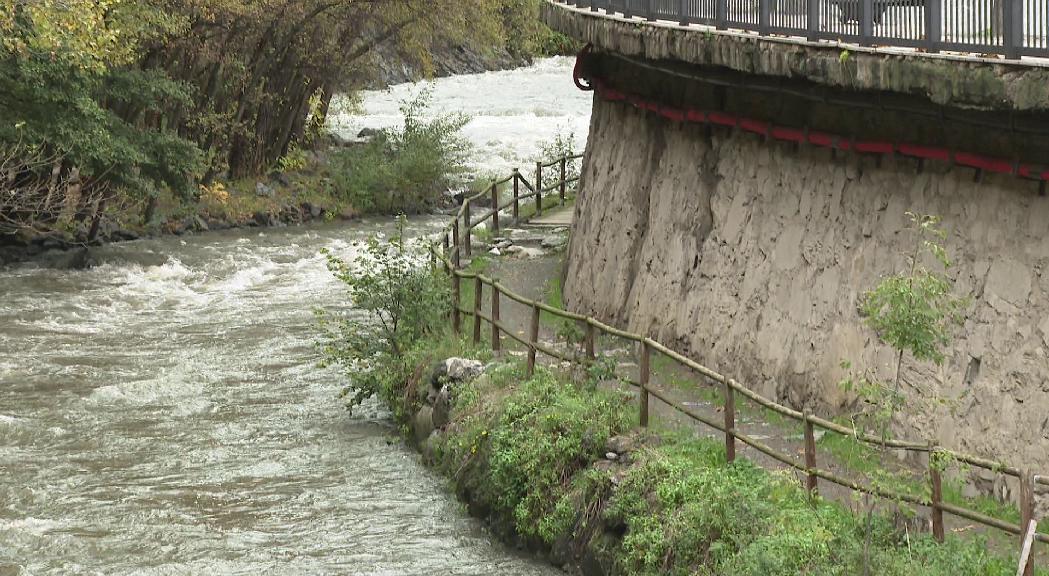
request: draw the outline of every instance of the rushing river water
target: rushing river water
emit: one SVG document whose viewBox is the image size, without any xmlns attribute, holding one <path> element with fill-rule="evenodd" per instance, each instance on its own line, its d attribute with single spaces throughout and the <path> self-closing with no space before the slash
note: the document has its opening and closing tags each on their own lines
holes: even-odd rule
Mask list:
<svg viewBox="0 0 1049 576">
<path fill-rule="evenodd" d="M 352 258 L 354 241 L 391 227 L 386 219 L 338 226 L 242 231 L 136 241 L 97 250 L 100 265 L 85 271 L 60 271 L 25 265 L 0 271 L 0 576 L 19 574 L 423 574 L 553 574 L 556 570 L 495 544 L 397 437 L 383 410 L 374 403 L 350 418 L 336 400 L 341 375 L 316 368 L 312 307 L 339 302 L 344 292 L 329 275 L 318 252 L 323 246 Z M 553 59 L 524 70 L 442 80 L 434 85 L 435 109 L 468 108 L 480 125 L 467 130 L 499 171 L 508 162 L 531 156 L 540 137 L 535 118 L 548 118 L 551 131 L 562 121 L 585 128 L 588 97 L 570 90 L 570 61 Z M 387 110 L 403 87 L 367 96 L 366 110 Z M 414 235 L 433 231 L 440 220 L 428 217 L 411 223 Z M 494 83 L 514 90 L 465 92 Z M 520 130 L 533 135 L 514 144 L 510 136 Z M 357 124 L 386 122 L 380 115 Z"/>
<path fill-rule="evenodd" d="M 463 130 L 464 136 L 474 144 L 473 168 L 502 177 L 516 167 L 528 172 L 540 154 L 542 145 L 548 143 L 557 135 L 573 138 L 577 151 L 581 152 L 588 134 L 591 105 L 591 93 L 579 92 L 572 80 L 573 58 L 559 57 L 541 61 L 526 70 L 514 70 L 448 78 L 429 83 L 399 85 L 383 91 L 368 94 L 363 103 L 364 115 L 334 114 L 332 127 L 345 138 L 355 138 L 362 128 L 383 128 L 399 126 L 402 122 L 401 104 L 427 90 L 431 93 L 432 102 L 427 111 L 429 116 L 457 112 L 467 114 L 470 120 Z"/>
</svg>

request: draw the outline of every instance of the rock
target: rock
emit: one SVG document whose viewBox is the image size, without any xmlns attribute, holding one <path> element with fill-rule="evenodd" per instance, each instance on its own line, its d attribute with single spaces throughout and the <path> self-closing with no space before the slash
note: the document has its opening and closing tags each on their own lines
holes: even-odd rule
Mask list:
<svg viewBox="0 0 1049 576">
<path fill-rule="evenodd" d="M 268 185 L 262 182 L 256 182 L 256 196 L 260 197 L 273 198 L 275 193 L 274 189 Z"/>
<path fill-rule="evenodd" d="M 636 448 L 636 443 L 635 439 L 627 436 L 617 435 L 617 436 L 610 437 L 606 443 L 606 452 L 613 453 L 619 455 L 634 451 Z"/>
<path fill-rule="evenodd" d="M 119 228 L 114 230 L 110 233 L 109 238 L 114 241 L 130 241 L 139 239 L 139 235 L 135 232 L 125 229 Z"/>
<path fill-rule="evenodd" d="M 291 182 L 289 177 L 286 173 L 277 171 L 270 174 L 270 179 L 277 183 L 281 186 L 286 188 L 291 186 Z"/>
<path fill-rule="evenodd" d="M 353 145 L 352 141 L 345 138 L 338 134 L 332 133 L 330 136 L 332 146 L 337 147 L 349 147 Z"/>
<path fill-rule="evenodd" d="M 193 228 L 198 231 L 208 231 L 209 227 L 205 220 L 198 215 L 192 217 Z"/>
<path fill-rule="evenodd" d="M 436 362 L 431 369 L 429 382 L 432 389 L 436 390 L 440 390 L 448 380 L 448 366 L 447 361 Z"/>
<path fill-rule="evenodd" d="M 495 248 L 499 249 L 504 251 L 509 248 L 513 245 L 512 241 L 507 239 L 503 239 L 495 244 Z"/>
<path fill-rule="evenodd" d="M 413 423 L 413 430 L 415 441 L 421 445 L 430 435 L 434 431 L 434 427 L 432 418 L 433 410 L 428 406 L 423 406 L 416 414 Z"/>
<path fill-rule="evenodd" d="M 546 252 L 541 249 L 515 245 L 510 247 L 506 251 L 507 254 L 512 254 L 521 258 L 537 258 L 546 255 Z"/>
<path fill-rule="evenodd" d="M 615 451 L 610 451 L 605 454 L 605 459 L 609 461 L 614 461 L 618 459 L 618 455 Z"/>
<path fill-rule="evenodd" d="M 381 132 L 377 129 L 366 127 L 358 132 L 357 137 L 361 139 L 370 139 L 378 136 Z"/>
<path fill-rule="evenodd" d="M 484 365 L 480 361 L 469 359 L 452 357 L 445 360 L 445 367 L 448 379 L 456 381 L 464 381 L 472 379 L 483 372 Z"/>
<path fill-rule="evenodd" d="M 270 221 L 270 216 L 267 212 L 263 211 L 256 211 L 253 215 L 253 220 L 256 225 L 261 226 L 265 226 L 269 225 Z"/>
<path fill-rule="evenodd" d="M 207 218 L 206 221 L 208 226 L 210 230 L 223 230 L 228 229 L 232 226 L 226 221 L 221 219 L 215 218 Z"/>
<path fill-rule="evenodd" d="M 552 235 L 546 237 L 541 241 L 540 246 L 544 248 L 551 249 L 563 247 L 567 242 L 567 238 L 563 237 L 565 236 Z"/>
<path fill-rule="evenodd" d="M 450 422 L 452 406 L 454 401 L 452 397 L 452 386 L 444 386 L 437 394 L 433 403 L 432 418 L 432 424 L 437 429 L 442 429 Z"/>
<path fill-rule="evenodd" d="M 498 247 L 493 247 L 492 249 L 488 251 L 488 254 L 495 256 L 501 256 L 502 254 L 499 249 Z"/>
</svg>

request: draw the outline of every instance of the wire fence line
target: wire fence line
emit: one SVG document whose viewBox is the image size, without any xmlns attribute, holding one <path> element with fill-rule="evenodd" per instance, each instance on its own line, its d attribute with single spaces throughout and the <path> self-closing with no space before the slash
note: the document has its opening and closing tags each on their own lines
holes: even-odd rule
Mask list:
<svg viewBox="0 0 1049 576">
<path fill-rule="evenodd" d="M 1040 0 L 552 0 L 559 3 L 634 19 L 674 21 L 683 26 L 694 24 L 711 26 L 721 30 L 733 29 L 755 32 L 762 36 L 792 36 L 814 41 L 844 41 L 866 46 L 891 46 L 912 48 L 927 52 L 949 51 L 983 55 L 996 55 L 1015 60 L 1025 56 L 1049 57 L 1049 1 Z"/>
<path fill-rule="evenodd" d="M 451 323 L 454 331 L 461 334 L 465 316 L 473 318 L 472 340 L 481 343 L 483 323 L 489 325 L 492 351 L 501 351 L 504 335 L 527 348 L 526 374 L 533 375 L 539 354 L 580 366 L 591 366 L 596 360 L 598 335 L 634 342 L 640 347 L 639 377 L 630 383 L 639 389 L 639 422 L 646 427 L 650 421 L 649 397 L 654 397 L 682 414 L 724 434 L 727 459 L 733 462 L 738 441 L 805 475 L 807 490 L 817 495 L 820 479 L 857 492 L 930 509 L 933 538 L 944 542 L 944 512 L 1020 537 L 1022 549 L 1019 575 L 1033 574 L 1034 554 L 1030 551 L 1034 541 L 1049 543 L 1049 534 L 1038 532 L 1035 514 L 1035 485 L 1049 486 L 1049 476 L 1037 475 L 999 461 L 955 451 L 931 441 L 921 442 L 876 436 L 803 411 L 795 410 L 765 397 L 729 377 L 695 361 L 646 336 L 616 328 L 590 316 L 570 312 L 521 295 L 482 273 L 463 270 L 462 256 L 472 254 L 471 230 L 485 222 L 496 233 L 500 228 L 500 213 L 510 209 L 514 223 L 522 222 L 521 201 L 535 198 L 535 214 L 542 215 L 544 191 L 558 190 L 561 205 L 567 200 L 568 186 L 580 177 L 567 177 L 567 165 L 583 156 L 573 155 L 537 163 L 534 184 L 518 170 L 479 193 L 465 199 L 458 212 L 429 247 L 434 266 L 440 264 L 451 280 L 453 300 Z M 851 437 L 869 445 L 927 454 L 928 465 L 928 497 L 847 478 L 817 466 L 816 429 Z M 942 487 L 943 463 L 953 461 L 1019 480 L 1018 506 L 1021 522 L 1013 523 L 944 501 Z M 649 384 L 652 353 L 662 355 L 720 388 L 724 407 L 721 423 L 673 400 Z M 747 401 L 804 425 L 804 452 L 802 461 L 736 429 L 737 399 Z M 559 319 L 578 323 L 583 333 L 582 351 L 572 354 L 546 345 L 539 339 L 543 311 Z M 502 321 L 500 304 L 504 298 L 532 309 L 526 337 Z M 491 209 L 475 220 L 471 213 L 471 205 L 491 197 Z M 467 308 L 462 300 L 462 281 L 474 282 L 474 298 Z M 543 171 L 551 167 L 560 167 L 559 178 L 544 188 Z M 500 204 L 499 187 L 512 184 L 511 197 Z"/>
</svg>

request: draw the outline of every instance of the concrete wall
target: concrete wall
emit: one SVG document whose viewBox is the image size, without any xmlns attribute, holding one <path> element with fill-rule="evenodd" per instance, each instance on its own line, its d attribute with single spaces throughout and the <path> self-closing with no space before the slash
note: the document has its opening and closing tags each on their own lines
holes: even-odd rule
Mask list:
<svg viewBox="0 0 1049 576">
<path fill-rule="evenodd" d="M 765 141 L 755 135 L 670 122 L 627 105 L 596 100 L 569 253 L 565 298 L 570 307 L 652 335 L 764 393 L 798 407 L 846 413 L 852 400 L 840 390 L 841 361 L 849 360 L 885 379 L 892 378 L 896 357 L 862 323 L 856 309 L 859 296 L 882 276 L 900 270 L 914 238 L 907 230 L 906 210 L 943 216 L 957 292 L 972 299 L 943 367 L 906 360 L 903 375 L 907 407 L 897 434 L 914 438 L 938 438 L 947 446 L 988 456 L 998 455 L 1015 464 L 1049 470 L 1049 201 L 1037 195 L 1037 187 L 1010 176 L 990 176 L 974 183 L 973 171 L 929 164 L 920 171 L 913 160 L 832 154 L 828 151 Z"/>
</svg>

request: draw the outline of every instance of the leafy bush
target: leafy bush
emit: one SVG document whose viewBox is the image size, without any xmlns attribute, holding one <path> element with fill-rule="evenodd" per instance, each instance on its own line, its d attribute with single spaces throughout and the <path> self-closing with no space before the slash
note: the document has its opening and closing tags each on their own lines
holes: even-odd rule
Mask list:
<svg viewBox="0 0 1049 576">
<path fill-rule="evenodd" d="M 450 298 L 446 280 L 437 269 L 426 264 L 420 247 L 411 245 L 404 235 L 404 219 L 400 218 L 397 232 L 388 241 L 374 236 L 364 244 L 364 254 L 356 261 L 348 263 L 325 251 L 329 269 L 349 290 L 352 308 L 338 314 L 318 313 L 323 335 L 322 348 L 325 363 L 341 365 L 351 374 L 351 381 L 344 391 L 350 409 L 377 393 L 389 392 L 389 387 L 400 385 L 388 368 L 399 363 L 402 355 L 421 339 L 438 332 L 443 325 L 450 309 Z"/>
<path fill-rule="evenodd" d="M 413 99 L 402 102 L 401 111 L 404 117 L 403 128 L 383 130 L 366 145 L 341 151 L 333 156 L 331 164 L 333 193 L 351 202 L 361 212 L 395 213 L 400 212 L 418 212 L 433 206 L 444 192 L 464 173 L 470 148 L 468 143 L 461 135 L 461 130 L 470 119 L 462 114 L 441 114 L 430 120 L 425 119 L 431 97 L 429 92 L 423 91 Z"/>
<path fill-rule="evenodd" d="M 560 497 L 570 491 L 573 477 L 602 455 L 607 438 L 628 429 L 632 415 L 623 396 L 617 393 L 591 390 L 560 379 L 544 370 L 538 370 L 532 378 L 524 380 L 520 367 L 493 373 L 490 380 L 479 385 L 498 388 L 514 383 L 508 395 L 486 391 L 461 393 L 455 412 L 462 416 L 441 447 L 445 467 L 448 472 L 464 471 L 464 483 L 483 478 L 472 490 L 473 497 L 484 501 L 494 509 L 496 515 L 511 520 L 514 530 L 524 536 L 549 542 L 556 534 L 554 516 Z M 492 398 L 499 398 L 499 402 L 487 404 Z"/>
<path fill-rule="evenodd" d="M 559 131 L 552 139 L 539 143 L 540 151 L 540 159 L 549 160 L 577 154 L 575 146 L 575 133 Z M 566 178 L 570 179 L 579 176 L 580 165 L 578 161 L 571 161 L 567 163 L 566 172 Z"/>
</svg>

